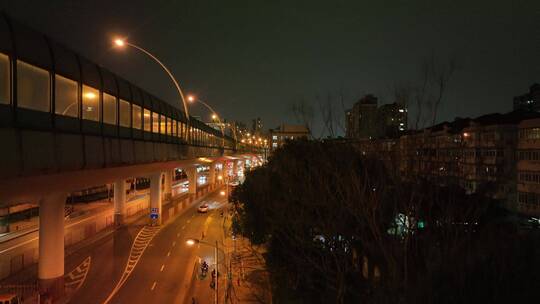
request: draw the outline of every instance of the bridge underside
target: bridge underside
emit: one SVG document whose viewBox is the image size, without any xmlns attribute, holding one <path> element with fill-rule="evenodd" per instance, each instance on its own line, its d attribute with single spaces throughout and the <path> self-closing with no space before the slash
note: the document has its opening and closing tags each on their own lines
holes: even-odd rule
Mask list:
<svg viewBox="0 0 540 304">
<path fill-rule="evenodd" d="M 252 155 L 220 148 L 173 143 L 168 143 L 133 139 L 38 131 L 9 128 L 1 128 L 0 133 L 4 145 L 0 152 L 0 205 L 11 204 L 30 201 L 52 192 L 68 192 L 99 184 L 111 183 L 118 179 L 149 175 L 155 172 L 181 167 L 187 167 L 222 160 L 241 158 Z"/>
</svg>

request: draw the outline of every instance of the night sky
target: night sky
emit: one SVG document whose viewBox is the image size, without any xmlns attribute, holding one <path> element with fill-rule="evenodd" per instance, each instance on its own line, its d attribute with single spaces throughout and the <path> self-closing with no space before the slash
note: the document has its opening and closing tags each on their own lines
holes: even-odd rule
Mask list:
<svg viewBox="0 0 540 304">
<path fill-rule="evenodd" d="M 302 99 L 308 100 L 317 108 L 317 100 L 343 91 L 347 107 L 364 94 L 373 92 L 384 103 L 392 102 L 392 88 L 395 83 L 415 81 L 419 78 L 419 66 L 424 58 L 434 55 L 439 58 L 456 57 L 459 67 L 451 80 L 440 116 L 440 120 L 450 120 L 457 116 L 474 116 L 490 112 L 511 111 L 513 96 L 526 93 L 531 83 L 540 82 L 540 0 L 506 1 L 292 1 L 140 1 L 31 1 L 1 1 L 1 7 L 11 16 L 43 32 L 85 56 L 171 103 L 176 103 L 178 98 L 172 84 L 158 66 L 143 55 L 131 49 L 120 52 L 111 48 L 110 39 L 116 35 L 126 35 L 130 41 L 151 51 L 170 67 L 185 91 L 194 93 L 215 107 L 224 117 L 247 122 L 256 117 L 262 117 L 265 129 L 275 127 L 282 122 L 295 123 L 290 106 Z M 202 108 L 193 108 L 193 115 L 209 116 Z M 320 130 L 320 124 L 313 129 Z"/>
</svg>

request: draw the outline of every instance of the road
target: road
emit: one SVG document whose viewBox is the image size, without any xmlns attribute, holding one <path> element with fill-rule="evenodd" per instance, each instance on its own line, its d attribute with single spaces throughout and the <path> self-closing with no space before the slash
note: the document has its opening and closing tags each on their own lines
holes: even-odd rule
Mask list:
<svg viewBox="0 0 540 304">
<path fill-rule="evenodd" d="M 204 241 L 213 242 L 217 239 L 221 242 L 222 238 L 221 221 L 218 208 L 225 204 L 225 198 L 217 191 L 193 206 L 171 222 L 164 225 L 157 231 L 151 231 L 148 227 L 140 236 L 135 247 L 131 246 L 144 225 L 144 220 L 138 222 L 117 230 L 111 235 L 73 254 L 66 262 L 66 269 L 73 269 L 90 256 L 91 260 L 90 269 L 81 287 L 71 297 L 71 303 L 105 303 L 108 299 L 110 303 L 183 303 L 184 298 L 191 300 L 192 286 L 192 280 L 196 262 L 200 256 L 213 266 L 213 247 L 203 245 L 190 247 L 185 244 L 186 238 L 201 238 L 203 231 L 206 231 Z M 206 214 L 199 214 L 196 207 L 204 203 L 210 204 L 210 211 Z M 197 294 L 208 294 L 209 304 L 212 290 L 205 285 L 197 290 Z M 137 262 L 132 271 L 126 271 L 126 264 L 128 260 Z M 130 274 L 122 285 L 115 289 L 122 277 L 126 278 L 126 273 Z M 142 255 L 139 250 L 147 245 Z M 132 252 L 130 257 L 130 248 Z"/>
</svg>

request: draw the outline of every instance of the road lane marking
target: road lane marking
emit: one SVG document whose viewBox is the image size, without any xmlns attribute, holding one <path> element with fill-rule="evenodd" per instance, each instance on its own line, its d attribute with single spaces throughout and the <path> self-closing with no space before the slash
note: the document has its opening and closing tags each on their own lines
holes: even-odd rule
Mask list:
<svg viewBox="0 0 540 304">
<path fill-rule="evenodd" d="M 185 224 L 182 228 L 183 231 L 185 228 Z"/>
<path fill-rule="evenodd" d="M 163 264 L 161 267 L 160 271 L 161 273 L 164 269 L 165 265 Z"/>
<path fill-rule="evenodd" d="M 155 280 L 151 288 L 151 290 L 152 292 L 155 288 L 157 283 Z"/>
<path fill-rule="evenodd" d="M 172 244 L 173 248 L 176 244 L 176 241 L 175 240 Z"/>
<path fill-rule="evenodd" d="M 167 254 L 167 257 L 169 257 L 171 253 L 170 250 Z"/>
<path fill-rule="evenodd" d="M 178 234 L 175 236 L 179 237 L 180 233 L 176 233 Z"/>
<path fill-rule="evenodd" d="M 89 256 L 77 267 L 72 271 L 65 276 L 65 288 L 67 296 L 70 298 L 73 294 L 76 291 L 82 286 L 85 281 L 91 265 L 91 256 Z"/>
<path fill-rule="evenodd" d="M 127 280 L 142 256 L 145 250 L 156 234 L 159 232 L 160 228 L 159 226 L 144 226 L 138 233 L 132 245 L 127 263 L 123 273 L 117 284 L 103 304 L 109 303 L 114 296 Z"/>
<path fill-rule="evenodd" d="M 187 223 L 190 223 L 191 220 L 187 220 Z"/>
</svg>

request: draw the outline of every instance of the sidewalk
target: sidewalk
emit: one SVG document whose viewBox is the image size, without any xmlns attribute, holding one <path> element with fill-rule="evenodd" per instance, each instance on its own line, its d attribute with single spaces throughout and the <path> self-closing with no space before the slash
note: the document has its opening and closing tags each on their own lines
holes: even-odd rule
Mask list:
<svg viewBox="0 0 540 304">
<path fill-rule="evenodd" d="M 226 290 L 223 303 L 261 303 L 268 304 L 272 303 L 271 288 L 269 279 L 269 275 L 266 269 L 264 258 L 265 248 L 262 246 L 252 246 L 248 239 L 241 237 L 233 238 L 231 234 L 231 217 L 227 216 L 223 224 L 223 229 L 225 237 L 224 245 L 226 249 L 231 271 L 231 280 L 228 282 L 223 282 L 221 286 L 226 286 Z"/>
</svg>

